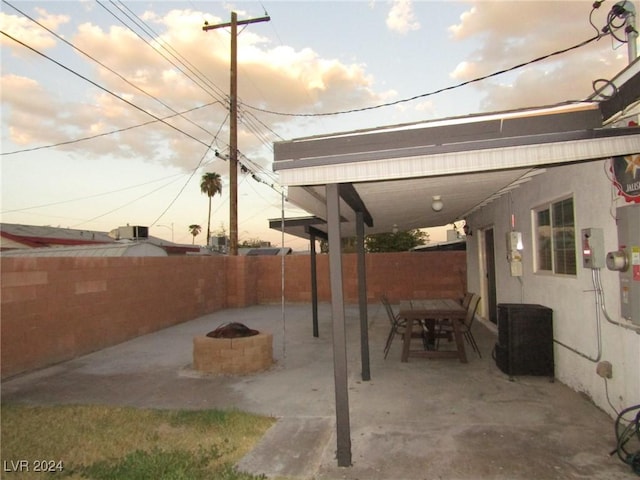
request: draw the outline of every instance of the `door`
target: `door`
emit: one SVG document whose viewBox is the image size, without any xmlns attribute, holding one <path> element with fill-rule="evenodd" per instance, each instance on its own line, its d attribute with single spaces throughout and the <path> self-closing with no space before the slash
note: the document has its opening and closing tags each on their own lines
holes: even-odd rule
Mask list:
<svg viewBox="0 0 640 480">
<path fill-rule="evenodd" d="M 486 277 L 487 295 L 488 319 L 495 324 L 497 324 L 497 305 L 496 284 L 495 265 L 494 242 L 494 232 L 492 228 L 484 230 L 484 241 L 485 253 L 484 251 Z"/>
</svg>

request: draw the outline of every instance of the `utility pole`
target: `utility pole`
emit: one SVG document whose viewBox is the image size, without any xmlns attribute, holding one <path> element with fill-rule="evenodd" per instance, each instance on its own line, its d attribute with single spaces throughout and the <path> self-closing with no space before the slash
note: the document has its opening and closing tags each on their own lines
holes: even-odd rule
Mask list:
<svg viewBox="0 0 640 480">
<path fill-rule="evenodd" d="M 206 22 L 202 29 L 205 31 L 222 28 L 231 27 L 230 90 L 230 139 L 229 143 L 230 149 L 229 159 L 230 163 L 230 241 L 229 255 L 238 255 L 238 226 L 237 203 L 238 147 L 237 142 L 237 25 L 246 25 L 270 20 L 269 16 L 246 20 L 238 21 L 236 12 L 231 12 L 231 22 L 209 26 Z"/>
</svg>

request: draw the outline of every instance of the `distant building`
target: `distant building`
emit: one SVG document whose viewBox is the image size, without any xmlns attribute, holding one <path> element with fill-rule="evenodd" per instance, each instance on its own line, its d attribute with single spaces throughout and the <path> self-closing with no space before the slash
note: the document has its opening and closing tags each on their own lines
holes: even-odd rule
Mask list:
<svg viewBox="0 0 640 480">
<path fill-rule="evenodd" d="M 116 245 L 129 245 L 124 249 L 129 257 L 134 251 L 143 255 L 140 256 L 154 255 L 155 248 L 131 248 L 133 242 L 158 247 L 169 255 L 200 254 L 201 250 L 199 246 L 178 244 L 148 235 L 148 226 L 129 226 L 119 227 L 108 233 L 88 230 L 83 230 L 46 226 L 37 226 L 1 223 L 0 228 L 0 250 L 3 254 L 8 251 L 15 250 L 36 249 L 40 256 L 50 256 L 54 253 L 45 253 L 45 248 L 54 248 L 86 246 Z M 92 253 L 90 249 L 81 249 L 75 251 L 84 254 L 74 256 L 100 256 L 100 251 L 107 256 L 106 252 L 123 252 L 123 247 L 112 249 L 98 250 Z M 125 240 L 130 243 L 119 243 Z M 28 255 L 33 256 L 35 252 Z"/>
<path fill-rule="evenodd" d="M 6 257 L 104 257 L 164 257 L 168 256 L 167 251 L 162 248 L 149 243 L 141 243 L 137 242 L 123 241 L 97 245 L 80 245 L 61 247 L 46 247 L 22 249 L 8 250 L 2 251 L 0 255 Z"/>
</svg>

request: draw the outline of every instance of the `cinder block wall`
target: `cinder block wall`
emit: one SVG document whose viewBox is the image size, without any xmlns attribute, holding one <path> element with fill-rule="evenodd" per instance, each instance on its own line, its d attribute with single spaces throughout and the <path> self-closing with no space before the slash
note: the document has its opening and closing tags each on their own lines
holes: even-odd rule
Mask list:
<svg viewBox="0 0 640 480">
<path fill-rule="evenodd" d="M 1 348 L 0 353 L 2 378 L 69 359 L 175 324 L 227 307 L 226 259 L 222 257 L 140 257 L 118 258 L 73 257 L 63 258 L 44 257 L 38 258 L 3 258 L 1 262 Z"/>
<path fill-rule="evenodd" d="M 0 358 L 2 379 L 47 366 L 219 310 L 281 301 L 282 257 L 217 257 L 131 257 L 127 258 L 63 257 L 1 258 L 1 333 Z M 466 283 L 466 252 L 407 253 L 367 254 L 367 292 L 370 301 L 377 301 L 381 293 L 386 293 L 392 302 L 405 298 L 432 297 L 462 297 Z M 311 298 L 310 256 L 289 256 L 284 258 L 285 298 L 287 302 L 309 302 Z M 343 259 L 345 301 L 356 304 L 358 296 L 356 255 L 346 254 Z M 330 301 L 328 255 L 317 255 L 318 296 L 320 301 Z"/>
<path fill-rule="evenodd" d="M 455 298 L 462 297 L 466 290 L 466 251 L 445 251 L 443 252 L 425 252 L 379 253 L 366 255 L 367 287 L 367 294 L 369 301 L 374 302 L 378 300 L 381 294 L 385 293 L 392 302 L 408 298 Z M 311 302 L 310 256 L 288 256 L 284 258 L 285 297 L 288 302 Z M 258 290 L 257 303 L 267 303 L 281 300 L 282 286 L 282 256 L 277 260 L 271 257 L 254 257 L 256 278 L 265 279 L 256 286 Z M 345 302 L 358 303 L 357 264 L 357 254 L 344 254 L 343 259 L 343 283 Z M 317 255 L 317 268 L 318 296 L 320 302 L 330 301 L 331 297 L 329 278 L 328 255 Z"/>
</svg>

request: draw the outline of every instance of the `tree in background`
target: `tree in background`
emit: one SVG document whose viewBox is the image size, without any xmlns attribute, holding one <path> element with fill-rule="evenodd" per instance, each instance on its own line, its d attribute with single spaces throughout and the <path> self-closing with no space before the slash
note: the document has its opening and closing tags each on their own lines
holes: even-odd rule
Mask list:
<svg viewBox="0 0 640 480">
<path fill-rule="evenodd" d="M 388 252 L 398 252 L 407 251 L 417 246 L 426 244 L 428 240 L 428 233 L 418 229 L 394 232 L 388 233 L 373 234 L 365 236 L 365 242 L 366 250 L 371 253 Z"/>
<path fill-rule="evenodd" d="M 188 227 L 188 228 L 191 235 L 193 236 L 192 243 L 193 245 L 195 242 L 195 237 L 201 233 L 202 227 L 197 224 L 193 224 Z"/>
<path fill-rule="evenodd" d="M 421 245 L 426 245 L 429 241 L 429 233 L 423 231 L 418 229 L 413 230 L 375 234 L 365 236 L 365 250 L 370 253 L 393 252 L 397 252 L 408 251 L 412 248 Z M 341 240 L 343 253 L 356 253 L 356 237 L 348 237 Z M 320 249 L 321 253 L 328 253 L 328 241 L 320 240 Z"/>
<path fill-rule="evenodd" d="M 221 194 L 222 190 L 222 185 L 221 176 L 216 173 L 204 173 L 200 184 L 201 192 L 207 195 L 209 199 L 208 212 L 207 235 L 206 244 L 209 245 L 211 231 L 210 233 L 211 211 L 211 199 L 216 194 Z"/>
<path fill-rule="evenodd" d="M 252 238 L 247 240 L 243 240 L 239 246 L 243 248 L 260 248 L 264 246 L 270 246 L 270 242 L 266 241 L 262 241 L 261 239 L 257 238 Z"/>
</svg>

